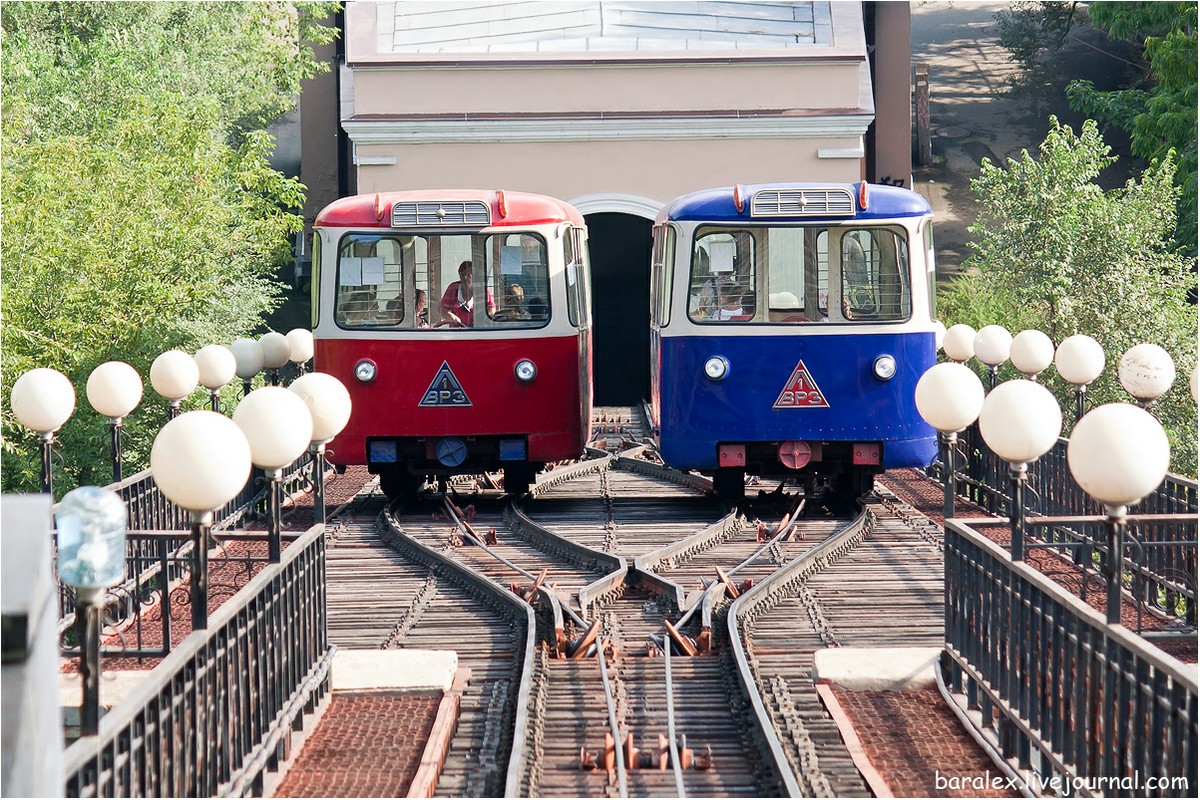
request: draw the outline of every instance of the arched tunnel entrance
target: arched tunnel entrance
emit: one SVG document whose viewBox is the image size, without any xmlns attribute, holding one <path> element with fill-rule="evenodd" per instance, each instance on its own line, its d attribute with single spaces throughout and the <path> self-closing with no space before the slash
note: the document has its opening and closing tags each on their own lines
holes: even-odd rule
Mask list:
<svg viewBox="0 0 1200 800">
<path fill-rule="evenodd" d="M 626 213 L 595 213 L 586 215 L 589 234 L 593 299 L 593 359 L 594 379 L 593 396 L 595 405 L 636 405 L 649 395 L 649 279 L 652 233 L 652 220 Z"/>
</svg>

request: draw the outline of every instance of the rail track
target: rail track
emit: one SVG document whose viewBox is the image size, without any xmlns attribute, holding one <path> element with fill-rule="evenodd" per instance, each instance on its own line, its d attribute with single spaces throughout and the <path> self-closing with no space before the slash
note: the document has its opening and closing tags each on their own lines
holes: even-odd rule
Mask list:
<svg viewBox="0 0 1200 800">
<path fill-rule="evenodd" d="M 830 646 L 939 646 L 943 641 L 941 554 L 937 530 L 921 523 L 918 516 L 881 485 L 867 500 L 860 516 L 737 599 L 727 611 L 728 631 L 744 686 L 753 686 L 758 699 L 752 700 L 757 716 L 770 722 L 776 736 L 770 752 L 788 764 L 794 783 L 787 788 L 792 795 L 865 797 L 872 796 L 820 701 L 812 681 L 813 653 Z"/>
<path fill-rule="evenodd" d="M 806 503 L 779 488 L 733 510 L 713 497 L 706 479 L 665 470 L 645 448 L 645 425 L 633 409 L 601 409 L 599 446 L 587 460 L 547 472 L 528 496 L 513 503 L 496 491 L 471 489 L 401 507 L 368 487 L 330 527 L 328 557 L 330 639 L 342 647 L 452 649 L 473 673 L 438 790 L 441 796 L 751 796 L 865 794 L 867 790 L 811 686 L 812 652 L 838 644 L 909 644 L 941 640 L 941 587 L 932 533 L 915 531 L 895 497 L 872 498 L 859 518 Z M 911 606 L 899 601 L 900 590 L 915 591 Z"/>
<path fill-rule="evenodd" d="M 438 785 L 438 796 L 502 796 L 509 790 L 506 785 L 527 660 L 532 657 L 532 614 L 526 606 L 492 583 L 455 567 L 452 561 L 398 533 L 386 508 L 386 498 L 370 484 L 331 524 L 327 542 L 327 594 L 330 641 L 343 648 L 372 649 L 402 648 L 458 651 L 459 663 L 471 669 L 470 684 L 462 700 L 458 725 Z"/>
</svg>

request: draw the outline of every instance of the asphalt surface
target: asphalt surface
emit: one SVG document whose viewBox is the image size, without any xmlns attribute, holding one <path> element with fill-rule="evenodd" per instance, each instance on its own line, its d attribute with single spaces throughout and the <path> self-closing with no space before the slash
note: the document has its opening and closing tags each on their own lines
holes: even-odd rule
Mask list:
<svg viewBox="0 0 1200 800">
<path fill-rule="evenodd" d="M 1019 72 L 1000 43 L 996 13 L 1010 7 L 1006 2 L 966 2 L 959 0 L 912 2 L 912 61 L 929 65 L 933 164 L 926 166 L 914 164 L 913 188 L 927 198 L 933 207 L 939 272 L 943 277 L 955 274 L 969 254 L 967 228 L 976 217 L 976 204 L 970 193 L 970 181 L 978 176 L 980 160 L 986 157 L 996 164 L 1020 156 L 1023 149 L 1034 153 L 1049 129 L 1048 117 L 1053 114 L 1078 132 L 1083 116 L 1069 108 L 1063 91 L 1067 82 L 1076 77 L 1092 80 L 1099 88 L 1117 88 L 1137 57 L 1130 45 L 1114 42 L 1082 20 L 1072 28 L 1063 48 L 1052 56 L 1052 82 L 1036 93 L 1011 91 L 1011 81 Z M 1103 131 L 1119 162 L 1099 177 L 1105 188 L 1121 185 L 1141 164 L 1128 156 L 1128 141 L 1121 132 Z"/>
</svg>

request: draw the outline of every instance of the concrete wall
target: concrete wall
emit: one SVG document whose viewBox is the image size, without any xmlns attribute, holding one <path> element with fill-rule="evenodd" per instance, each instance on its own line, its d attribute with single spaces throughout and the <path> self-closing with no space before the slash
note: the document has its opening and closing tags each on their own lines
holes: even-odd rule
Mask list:
<svg viewBox="0 0 1200 800">
<path fill-rule="evenodd" d="M 56 629 L 58 618 L 56 586 L 51 570 L 50 498 L 46 495 L 6 495 L 0 498 L 0 525 L 4 530 L 0 542 L 0 563 L 2 567 L 3 663 L 0 679 L 0 794 L 5 797 L 61 797 L 63 792 L 63 730 L 58 701 L 59 650 Z"/>
</svg>

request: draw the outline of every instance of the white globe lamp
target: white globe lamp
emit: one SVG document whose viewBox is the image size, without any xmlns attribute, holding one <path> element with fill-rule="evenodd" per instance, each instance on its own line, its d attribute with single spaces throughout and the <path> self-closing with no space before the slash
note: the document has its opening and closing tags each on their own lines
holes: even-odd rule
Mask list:
<svg viewBox="0 0 1200 800">
<path fill-rule="evenodd" d="M 943 462 L 946 473 L 944 484 L 944 517 L 948 519 L 954 516 L 955 474 L 954 458 L 958 432 L 973 424 L 979 416 L 984 400 L 984 390 L 976 374 L 961 363 L 948 362 L 935 365 L 926 371 L 919 380 L 915 392 L 915 398 L 919 413 L 939 434 L 943 447 Z"/>
<path fill-rule="evenodd" d="M 181 401 L 193 392 L 199 383 L 199 368 L 193 357 L 180 350 L 172 350 L 160 354 L 151 365 L 150 374 L 151 384 L 156 393 L 168 401 L 168 420 L 178 415 Z"/>
<path fill-rule="evenodd" d="M 1028 329 L 1022 331 L 1013 337 L 1009 357 L 1014 367 L 1032 381 L 1053 362 L 1055 350 L 1053 342 L 1047 334 L 1035 329 Z"/>
<path fill-rule="evenodd" d="M 943 350 L 948 358 L 959 363 L 965 362 L 974 356 L 974 344 L 976 333 L 975 329 L 969 325 L 963 324 L 956 324 L 947 330 L 943 340 Z"/>
<path fill-rule="evenodd" d="M 263 387 L 252 392 L 237 405 L 231 418 L 241 429 L 250 445 L 252 463 L 266 471 L 278 471 L 294 462 L 308 447 L 312 438 L 312 417 L 303 400 L 296 394 L 282 387 Z"/>
<path fill-rule="evenodd" d="M 1077 483 L 1089 494 L 1104 505 L 1108 526 L 1108 552 L 1105 563 L 1108 584 L 1107 617 L 1110 624 L 1119 624 L 1121 607 L 1121 581 L 1126 509 L 1152 492 L 1162 483 L 1170 464 L 1170 445 L 1162 426 L 1148 411 L 1130 404 L 1115 403 L 1100 406 L 1084 416 L 1076 423 L 1068 444 L 1068 466 Z"/>
<path fill-rule="evenodd" d="M 119 483 L 122 479 L 122 460 L 120 436 L 124 418 L 135 409 L 142 399 L 143 384 L 140 376 L 134 368 L 125 362 L 109 361 L 97 366 L 89 376 L 86 391 L 89 402 L 98 413 L 108 418 L 111 431 L 111 450 L 113 483 Z"/>
<path fill-rule="evenodd" d="M 86 392 L 89 402 L 98 413 L 110 419 L 122 419 L 134 410 L 140 402 L 143 394 L 143 383 L 137 371 L 127 363 L 119 361 L 110 361 L 97 366 L 88 377 Z"/>
<path fill-rule="evenodd" d="M 291 347 L 285 335 L 277 332 L 271 331 L 260 337 L 259 342 L 263 350 L 264 366 L 270 372 L 272 385 L 278 385 L 279 381 L 278 370 L 290 361 Z"/>
<path fill-rule="evenodd" d="M 314 356 L 314 337 L 310 330 L 302 328 L 296 328 L 287 333 L 286 338 L 290 349 L 289 360 L 298 366 L 301 375 L 304 371 L 304 365 Z"/>
<path fill-rule="evenodd" d="M 325 520 L 325 499 L 324 484 L 326 444 L 345 428 L 351 413 L 351 400 L 348 390 L 338 379 L 325 373 L 313 372 L 299 377 L 289 385 L 289 390 L 296 393 L 305 403 L 312 417 L 313 427 L 311 448 L 314 455 L 313 475 L 314 479 L 314 519 L 323 524 Z"/>
<path fill-rule="evenodd" d="M 280 387 L 264 387 L 250 393 L 242 400 L 234 411 L 232 419 L 242 430 L 249 442 L 252 462 L 264 470 L 270 484 L 268 499 L 269 512 L 268 545 L 269 561 L 277 564 L 281 556 L 281 491 L 282 469 L 291 464 L 306 451 L 312 438 L 312 418 L 305 403 L 297 394 Z"/>
<path fill-rule="evenodd" d="M 1012 482 L 1012 501 L 1010 507 L 1011 539 L 1011 554 L 1014 561 L 1024 560 L 1024 520 L 1023 491 L 1027 476 L 1027 466 L 1050 450 L 1057 441 L 1062 429 L 1062 415 L 1054 396 L 1044 387 L 1031 381 L 1013 380 L 1001 384 L 990 392 L 983 404 L 979 419 L 980 434 L 991 450 L 1010 465 Z"/>
<path fill-rule="evenodd" d="M 236 371 L 236 360 L 229 348 L 220 345 L 212 344 L 201 348 L 194 357 L 198 367 L 200 383 L 209 390 L 211 411 L 220 411 L 219 391 L 234 377 Z"/>
<path fill-rule="evenodd" d="M 47 368 L 38 368 L 29 371 L 20 376 L 14 384 L 10 396 L 10 404 L 14 414 L 22 425 L 39 434 L 54 433 L 69 419 L 74 410 L 76 397 L 74 387 L 66 376 L 55 370 Z"/>
<path fill-rule="evenodd" d="M 977 331 L 973 344 L 975 356 L 989 368 L 989 389 L 994 388 L 998 367 L 1009 359 L 1012 337 L 1008 330 L 998 325 L 989 325 Z"/>
<path fill-rule="evenodd" d="M 76 398 L 74 387 L 66 376 L 55 370 L 47 368 L 36 368 L 21 375 L 14 384 L 10 396 L 10 405 L 14 414 L 22 425 L 39 434 L 41 459 L 41 489 L 43 493 L 52 494 L 52 447 L 55 433 L 70 417 L 74 410 Z"/>
<path fill-rule="evenodd" d="M 1100 376 L 1105 366 L 1105 355 L 1103 349 L 1097 341 L 1083 334 L 1077 334 L 1066 338 L 1055 351 L 1054 362 L 1060 376 L 1075 387 L 1076 395 L 1076 421 L 1083 416 L 1087 386 Z"/>
<path fill-rule="evenodd" d="M 234 355 L 236 364 L 235 373 L 243 381 L 243 398 L 250 393 L 252 380 L 264 367 L 264 358 L 261 344 L 256 339 L 244 338 L 239 338 L 230 345 L 230 350 Z"/>
<path fill-rule="evenodd" d="M 1124 389 L 1145 407 L 1149 406 L 1170 388 L 1175 379 L 1176 371 L 1172 358 L 1166 350 L 1156 344 L 1142 343 L 1130 348 L 1121 358 L 1118 365 L 1118 378 Z"/>
<path fill-rule="evenodd" d="M 250 446 L 240 428 L 227 417 L 213 411 L 193 411 L 185 413 L 170 421 L 160 431 L 153 442 L 150 458 L 151 473 L 160 491 L 173 503 L 191 514 L 192 550 L 191 583 L 191 601 L 193 629 L 207 628 L 207 557 L 213 512 L 237 496 L 245 486 L 251 471 Z"/>
<path fill-rule="evenodd" d="M 312 372 L 302 376 L 293 381 L 288 388 L 300 397 L 306 405 L 312 417 L 312 441 L 324 443 L 334 438 L 348 423 L 351 412 L 351 397 L 343 383 L 333 376 L 319 372 Z"/>
</svg>

